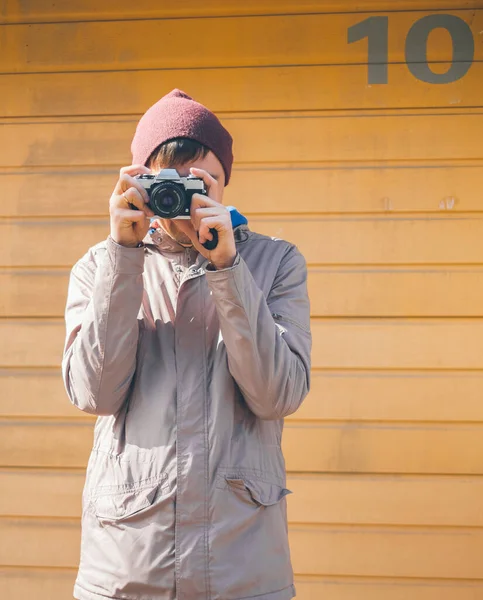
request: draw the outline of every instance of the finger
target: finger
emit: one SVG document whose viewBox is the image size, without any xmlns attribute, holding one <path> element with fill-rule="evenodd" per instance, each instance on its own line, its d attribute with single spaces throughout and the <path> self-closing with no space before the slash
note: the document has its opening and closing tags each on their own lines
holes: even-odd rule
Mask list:
<svg viewBox="0 0 483 600">
<path fill-rule="evenodd" d="M 153 211 L 148 207 L 143 198 L 137 189 L 138 188 L 130 188 L 119 195 L 121 200 L 123 200 L 126 206 L 131 205 L 135 206 L 139 210 L 143 212 L 150 217 L 154 215 Z"/>
<path fill-rule="evenodd" d="M 141 199 L 142 203 L 146 205 L 149 201 L 149 196 L 147 192 L 140 183 L 128 175 L 124 175 L 125 179 L 120 179 L 121 186 L 118 192 L 119 195 L 126 194 L 134 194 Z"/>
<path fill-rule="evenodd" d="M 145 211 L 144 210 L 146 206 L 144 200 L 140 195 L 137 189 L 133 188 L 129 188 L 118 195 L 120 200 L 123 204 L 119 206 L 131 204 L 141 211 Z"/>
<path fill-rule="evenodd" d="M 120 175 L 126 174 L 130 175 L 142 173 L 150 174 L 151 173 L 151 169 L 143 165 L 139 164 L 134 164 L 136 165 L 131 165 L 123 167 L 120 170 Z"/>
<path fill-rule="evenodd" d="M 192 197 L 191 201 L 190 212 L 191 216 L 193 216 L 193 212 L 199 208 L 206 207 L 223 207 L 223 205 L 215 200 L 203 194 L 195 193 Z"/>
<path fill-rule="evenodd" d="M 135 188 L 139 193 L 144 200 L 145 204 L 149 202 L 149 196 L 146 190 L 138 180 L 131 176 L 127 174 L 123 174 L 120 178 L 118 182 L 118 186 L 116 188 L 116 193 L 120 195 L 124 192 L 131 188 Z"/>
<path fill-rule="evenodd" d="M 198 230 L 199 240 L 201 244 L 208 240 L 212 240 L 214 235 L 209 231 L 211 228 L 216 229 L 222 236 L 222 232 L 227 231 L 227 224 L 218 217 L 207 217 L 202 219 Z"/>
<path fill-rule="evenodd" d="M 146 214 L 141 211 L 121 208 L 117 208 L 115 211 L 115 216 L 120 220 L 135 222 L 142 222 L 149 219 Z"/>
<path fill-rule="evenodd" d="M 207 188 L 208 192 L 213 192 L 216 188 L 218 183 L 217 180 L 206 171 L 202 169 L 191 167 L 190 172 L 196 177 L 201 178 L 204 182 Z"/>
<path fill-rule="evenodd" d="M 191 217 L 194 228 L 198 230 L 201 219 L 206 217 L 213 216 L 219 216 L 223 217 L 225 208 L 217 206 L 218 207 L 201 207 L 195 208 L 192 212 Z"/>
</svg>

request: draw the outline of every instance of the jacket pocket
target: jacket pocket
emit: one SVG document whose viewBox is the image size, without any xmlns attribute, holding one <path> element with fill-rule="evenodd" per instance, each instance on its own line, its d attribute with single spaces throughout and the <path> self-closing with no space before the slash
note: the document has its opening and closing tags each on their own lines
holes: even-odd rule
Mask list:
<svg viewBox="0 0 483 600">
<path fill-rule="evenodd" d="M 264 506 L 270 506 L 278 503 L 284 497 L 292 492 L 278 484 L 269 482 L 251 477 L 245 476 L 242 478 L 231 477 L 225 474 L 225 479 L 228 489 L 234 492 L 244 495 L 257 505 Z"/>
<path fill-rule="evenodd" d="M 156 499 L 166 491 L 167 483 L 167 473 L 134 483 L 113 486 L 104 486 L 95 490 L 90 497 L 90 503 L 94 513 L 100 522 L 117 522 L 124 521 L 139 516 L 148 510 L 154 504 Z"/>
<path fill-rule="evenodd" d="M 212 580 L 212 597 L 228 600 L 269 595 L 290 586 L 293 580 L 288 540 L 285 496 L 291 493 L 285 486 L 285 480 L 274 473 L 251 468 L 239 467 L 232 468 L 220 467 L 217 474 L 212 503 L 212 526 L 210 530 L 210 556 L 213 567 Z M 243 569 L 234 569 L 232 565 L 243 565 Z"/>
</svg>

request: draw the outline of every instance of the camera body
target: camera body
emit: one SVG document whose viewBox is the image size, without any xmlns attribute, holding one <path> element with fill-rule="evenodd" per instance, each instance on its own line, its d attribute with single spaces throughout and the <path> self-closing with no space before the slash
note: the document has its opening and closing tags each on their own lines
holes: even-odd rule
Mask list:
<svg viewBox="0 0 483 600">
<path fill-rule="evenodd" d="M 161 218 L 168 219 L 190 219 L 190 214 L 191 200 L 194 193 L 206 194 L 206 189 L 203 180 L 197 177 L 190 175 L 181 178 L 176 169 L 163 169 L 157 175 L 146 174 L 136 175 L 135 177 L 145 189 L 149 197 L 149 201 L 148 205 L 155 214 Z"/>
</svg>

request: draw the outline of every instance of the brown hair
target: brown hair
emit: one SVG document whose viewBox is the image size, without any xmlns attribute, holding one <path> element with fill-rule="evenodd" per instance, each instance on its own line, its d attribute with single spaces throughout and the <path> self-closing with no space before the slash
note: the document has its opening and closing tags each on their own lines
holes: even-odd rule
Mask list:
<svg viewBox="0 0 483 600">
<path fill-rule="evenodd" d="M 146 166 L 153 168 L 172 168 L 186 164 L 199 158 L 204 158 L 210 150 L 208 147 L 192 139 L 179 137 L 172 139 L 162 143 L 151 153 L 146 162 Z"/>
</svg>

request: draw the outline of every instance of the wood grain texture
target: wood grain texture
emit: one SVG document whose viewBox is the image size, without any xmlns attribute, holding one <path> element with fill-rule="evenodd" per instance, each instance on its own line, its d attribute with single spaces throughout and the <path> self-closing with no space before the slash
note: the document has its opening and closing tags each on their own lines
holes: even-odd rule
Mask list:
<svg viewBox="0 0 483 600">
<path fill-rule="evenodd" d="M 373 528 L 335 526 L 317 527 L 307 526 L 293 526 L 289 529 L 294 570 L 297 574 L 429 578 L 438 578 L 443 572 L 448 579 L 481 579 L 481 553 L 483 549 L 483 531 L 476 529 L 454 529 L 444 530 L 400 528 Z"/>
<path fill-rule="evenodd" d="M 77 572 L 77 568 L 54 568 L 50 569 L 38 568 L 0 567 L 0 597 L 10 600 L 25 600 L 29 599 L 42 600 L 65 600 L 73 598 L 73 592 L 74 582 Z"/>
<path fill-rule="evenodd" d="M 72 405 L 64 388 L 59 364 L 55 369 L 15 369 L 11 370 L 5 369 L 0 370 L 0 415 L 6 417 L 47 417 L 77 419 L 88 419 L 88 415 Z"/>
<path fill-rule="evenodd" d="M 370 371 L 366 372 L 350 371 L 338 371 L 311 372 L 311 390 L 299 409 L 292 415 L 286 421 L 371 421 L 427 423 L 483 422 L 483 405 L 481 398 L 483 391 L 483 373 L 467 371 L 455 372 L 437 370 L 433 371 L 379 372 Z"/>
<path fill-rule="evenodd" d="M 34 269 L 20 270 L 0 269 L 0 318 L 16 316 L 33 317 L 63 317 L 66 302 L 69 278 L 69 270 L 63 269 L 38 270 Z"/>
<path fill-rule="evenodd" d="M 251 163 L 305 163 L 363 161 L 368 166 L 389 161 L 418 161 L 422 162 L 443 161 L 478 160 L 482 159 L 483 113 L 480 109 L 467 109 L 463 112 L 454 111 L 450 114 L 435 110 L 429 111 L 370 112 L 366 114 L 338 113 L 248 113 L 220 115 L 222 122 L 236 142 L 236 164 Z M 130 145 L 140 116 L 66 117 L 4 120 L 1 133 L 0 167 L 86 166 L 131 165 Z M 308 152 L 308 140 L 317 140 L 317 144 L 311 143 Z"/>
<path fill-rule="evenodd" d="M 483 175 L 483 167 L 479 161 L 461 161 L 465 164 L 444 161 L 440 164 L 393 164 L 370 167 L 362 164 L 330 164 L 298 165 L 283 163 L 268 165 L 259 164 L 235 165 L 230 183 L 224 190 L 223 200 L 226 205 L 234 205 L 250 219 L 256 215 L 274 216 L 283 215 L 371 213 L 386 214 L 428 213 L 432 216 L 451 213 L 482 212 L 480 185 Z M 63 217 L 107 216 L 109 199 L 119 176 L 120 167 L 88 167 L 30 168 L 0 169 L 0 176 L 5 197 L 9 200 L 0 204 L 0 217 Z"/>
<path fill-rule="evenodd" d="M 389 68 L 390 85 L 368 85 L 368 66 L 363 64 L 312 65 L 222 68 L 142 69 L 131 71 L 124 70 L 48 73 L 4 74 L 0 79 L 0 114 L 5 117 L 55 117 L 59 115 L 120 115 L 141 113 L 174 88 L 180 88 L 218 114 L 247 111 L 287 111 L 342 110 L 426 108 L 455 108 L 479 106 L 481 102 L 479 83 L 483 77 L 483 62 L 475 62 L 464 77 L 450 84 L 436 85 L 418 80 L 413 76 L 405 64 L 391 64 Z M 444 72 L 450 69 L 450 63 L 436 63 L 431 68 L 436 72 Z M 314 81 L 323 83 L 323 87 L 314 85 Z M 223 93 L 219 93 L 219 87 L 223 85 Z"/>
<path fill-rule="evenodd" d="M 288 470 L 299 472 L 423 474 L 483 474 L 482 441 L 483 426 L 478 425 L 372 424 L 363 424 L 351 422 L 344 424 L 319 424 L 293 423 L 286 425 L 283 440 L 283 446 Z"/>
<path fill-rule="evenodd" d="M 483 592 L 483 583 L 476 581 L 465 582 L 459 581 L 416 579 L 373 578 L 339 577 L 308 577 L 300 576 L 295 579 L 298 600 L 352 600 L 365 598 L 373 600 L 478 600 Z"/>
<path fill-rule="evenodd" d="M 483 271 L 477 267 L 441 267 L 428 268 L 407 268 L 403 267 L 381 268 L 354 268 L 346 267 L 308 268 L 308 286 L 312 316 L 354 317 L 478 317 L 483 315 Z"/>
<path fill-rule="evenodd" d="M 128 0 L 118 0 L 115 4 L 105 3 L 99 4 L 94 0 L 71 0 L 68 4 L 58 4 L 39 3 L 34 0 L 4 0 L 0 23 L 57 22 L 77 20 L 101 20 L 142 18 L 146 19 L 214 16 L 225 15 L 235 16 L 279 13 L 298 14 L 320 12 L 347 12 L 382 11 L 386 14 L 403 10 L 447 10 L 481 8 L 481 0 L 438 0 L 437 5 L 431 0 L 400 0 L 396 3 L 390 4 L 385 0 L 278 0 L 275 10 L 272 0 L 246 0 L 242 3 L 217 0 L 206 0 L 202 3 L 192 0 L 185 0 L 181 3 L 153 3 L 149 0 L 140 0 L 134 5 Z"/>
<path fill-rule="evenodd" d="M 0 467 L 47 467 L 86 468 L 88 459 L 93 443 L 94 424 L 91 420 L 82 422 L 53 420 L 35 420 L 21 421 L 6 419 L 0 421 L 0 427 L 2 434 L 0 441 Z"/>
<path fill-rule="evenodd" d="M 56 470 L 0 469 L 0 489 L 8 490 L 7 494 L 0 494 L 0 517 L 41 517 L 80 519 L 82 512 L 82 494 L 85 478 L 85 469 L 77 470 Z"/>
<path fill-rule="evenodd" d="M 80 554 L 80 522 L 76 519 L 37 519 L 15 518 L 0 518 L 0 538 L 2 542 L 0 546 L 0 566 L 5 567 L 13 566 L 26 567 L 57 567 L 73 569 L 78 566 Z"/>
<path fill-rule="evenodd" d="M 483 341 L 481 328 L 483 323 L 475 319 L 459 320 L 441 319 L 424 320 L 346 319 L 315 320 L 312 327 L 313 339 L 312 359 L 314 368 L 338 368 L 393 369 L 481 369 L 483 365 Z"/>
<path fill-rule="evenodd" d="M 453 527 L 480 527 L 483 522 L 483 515 L 481 509 L 481 496 L 483 481 L 481 477 L 449 476 L 431 476 L 347 475 L 335 474 L 311 475 L 289 474 L 287 484 L 294 494 L 288 495 L 288 521 L 294 524 L 347 524 L 418 526 L 432 526 L 436 528 Z"/>
<path fill-rule="evenodd" d="M 483 478 L 479 476 L 410 476 L 321 474 L 316 475 L 288 473 L 287 486 L 292 492 L 288 497 L 288 521 L 294 524 L 347 524 L 452 527 L 481 527 L 483 523 L 483 514 L 481 510 L 481 496 L 483 492 Z M 81 518 L 81 497 L 85 479 L 85 470 L 25 469 L 0 469 L 0 488 L 10 492 L 0 496 L 0 516 L 16 517 Z"/>
<path fill-rule="evenodd" d="M 288 422 L 284 430 L 283 445 L 288 470 L 296 472 L 416 474 L 454 474 L 483 475 L 483 425 L 380 424 L 351 422 L 329 424 Z M 2 419 L 0 423 L 0 467 L 52 467 L 85 468 L 93 442 L 93 421 L 27 420 Z"/>
<path fill-rule="evenodd" d="M 483 369 L 483 321 L 479 319 L 315 319 L 312 324 L 313 345 L 312 352 L 312 368 L 317 369 L 424 369 L 428 370 Z M 0 367 L 60 367 L 65 335 L 65 324 L 59 319 L 28 320 L 10 319 L 0 321 L 0 337 L 9 342 L 0 347 Z"/>
<path fill-rule="evenodd" d="M 308 285 L 312 317 L 483 317 L 483 286 L 482 269 L 478 267 L 365 268 L 361 267 L 308 267 Z M 0 317 L 63 317 L 65 308 L 69 277 L 69 268 L 49 269 L 18 269 L 0 268 Z"/>
<path fill-rule="evenodd" d="M 253 217 L 250 222 L 251 229 L 261 234 L 286 240 L 296 245 L 309 265 L 406 265 L 423 266 L 481 265 L 483 261 L 483 214 L 468 216 L 457 215 L 425 216 L 365 216 L 341 217 L 331 216 Z M 108 219 L 95 218 L 83 219 L 52 218 L 48 219 L 16 219 L 0 220 L 0 267 L 70 267 L 86 253 L 89 248 L 105 240 L 110 232 Z"/>
<path fill-rule="evenodd" d="M 449 579 L 480 579 L 480 554 L 483 549 L 483 533 L 477 529 L 453 529 L 438 531 L 422 528 L 371 528 L 336 526 L 292 526 L 289 531 L 295 574 L 343 576 L 390 577 L 422 577 L 435 578 L 444 568 Z M 78 564 L 80 539 L 78 522 L 66 520 L 6 519 L 0 519 L 0 534 L 5 543 L 0 546 L 0 565 L 5 566 L 55 566 L 73 569 Z"/>
<path fill-rule="evenodd" d="M 481 372 L 452 371 L 404 372 L 343 370 L 345 371 L 313 371 L 311 375 L 311 390 L 299 409 L 286 421 L 392 422 L 434 423 L 483 422 L 483 406 L 481 399 L 483 388 L 483 376 Z M 0 416 L 14 418 L 46 417 L 76 419 L 95 419 L 71 405 L 64 387 L 59 369 L 0 369 Z"/>
<path fill-rule="evenodd" d="M 4 73 L 47 72 L 124 69 L 157 69 L 324 64 L 342 64 L 367 63 L 367 41 L 347 44 L 348 29 L 369 16 L 358 13 L 314 13 L 309 15 L 247 16 L 243 18 L 219 17 L 204 19 L 202 23 L 196 19 L 147 19 L 100 21 L 81 21 L 58 23 L 24 24 L 3 28 L 0 32 L 0 41 L 4 51 L 0 57 L 0 70 Z M 400 12 L 392 24 L 388 58 L 389 62 L 403 63 L 405 59 L 405 41 L 407 33 L 415 21 L 432 11 Z M 475 39 L 474 61 L 483 60 L 483 44 L 479 34 L 483 26 L 483 10 L 455 10 L 450 13 L 467 23 Z M 447 32 L 436 29 L 431 36 L 428 58 L 431 62 L 452 60 L 452 44 Z M 203 52 L 197 50 L 201 31 L 203 39 Z M 159 52 L 161 39 L 164 52 Z M 192 43 L 179 42 L 191 39 Z"/>
<path fill-rule="evenodd" d="M 320 577 L 295 576 L 295 582 L 298 600 L 352 600 L 365 597 L 375 600 L 443 600 L 478 600 L 483 592 L 483 582 L 454 581 L 441 579 L 430 580 L 383 578 L 331 577 Z M 71 598 L 76 572 L 74 568 L 60 569 L 0 567 L 0 597 L 12 600 L 24 600 L 31 597 L 37 600 L 53 600 Z"/>
</svg>

